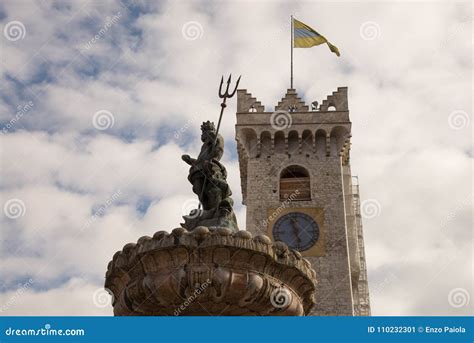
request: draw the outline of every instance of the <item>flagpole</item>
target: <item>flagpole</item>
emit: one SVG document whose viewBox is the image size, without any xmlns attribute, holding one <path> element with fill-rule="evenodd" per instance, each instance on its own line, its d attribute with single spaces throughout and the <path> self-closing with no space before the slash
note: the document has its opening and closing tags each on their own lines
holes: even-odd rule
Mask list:
<svg viewBox="0 0 474 343">
<path fill-rule="evenodd" d="M 290 71 L 290 88 L 293 89 L 293 54 L 294 36 L 293 19 L 293 15 L 291 15 L 291 40 L 290 44 L 291 48 L 290 47 L 291 52 L 291 56 Z"/>
</svg>

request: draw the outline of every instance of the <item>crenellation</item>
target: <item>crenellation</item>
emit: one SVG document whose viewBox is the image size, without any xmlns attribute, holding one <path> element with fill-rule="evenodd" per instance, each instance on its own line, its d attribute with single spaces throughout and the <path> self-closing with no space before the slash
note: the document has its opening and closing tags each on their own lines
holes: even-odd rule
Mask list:
<svg viewBox="0 0 474 343">
<path fill-rule="evenodd" d="M 237 111 L 238 113 L 247 112 L 264 112 L 264 106 L 254 97 L 252 97 L 251 93 L 249 93 L 245 90 L 238 90 L 237 93 Z"/>
<path fill-rule="evenodd" d="M 279 102 L 275 107 L 275 111 L 301 112 L 308 112 L 309 108 L 298 96 L 295 89 L 288 89 L 286 95 Z"/>
<path fill-rule="evenodd" d="M 322 111 L 329 111 L 329 107 L 334 107 L 335 112 L 336 111 L 348 111 L 347 88 L 348 87 L 338 87 L 337 91 L 333 92 L 331 96 L 330 94 L 321 104 L 319 110 Z"/>
</svg>

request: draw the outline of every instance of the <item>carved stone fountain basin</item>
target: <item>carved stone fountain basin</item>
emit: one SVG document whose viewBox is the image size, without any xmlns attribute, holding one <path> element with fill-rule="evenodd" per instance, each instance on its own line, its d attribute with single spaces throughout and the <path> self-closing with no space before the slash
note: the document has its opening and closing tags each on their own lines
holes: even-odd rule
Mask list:
<svg viewBox="0 0 474 343">
<path fill-rule="evenodd" d="M 247 231 L 233 232 L 226 228 L 211 229 L 201 226 L 190 232 L 181 228 L 174 229 L 171 233 L 159 231 L 152 237 L 141 237 L 136 244 L 130 243 L 114 255 L 106 274 L 105 286 L 113 295 L 114 315 L 201 315 L 205 316 L 234 315 L 278 315 L 299 316 L 307 314 L 315 304 L 316 275 L 309 262 L 303 258 L 299 252 L 289 249 L 284 243 L 271 241 L 269 237 L 262 235 L 254 237 Z"/>
</svg>

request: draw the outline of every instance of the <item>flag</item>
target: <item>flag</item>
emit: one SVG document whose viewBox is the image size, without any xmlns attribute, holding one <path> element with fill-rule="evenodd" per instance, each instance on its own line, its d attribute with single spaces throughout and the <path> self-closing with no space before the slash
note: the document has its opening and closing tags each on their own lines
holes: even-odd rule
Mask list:
<svg viewBox="0 0 474 343">
<path fill-rule="evenodd" d="M 340 57 L 340 53 L 337 47 L 332 44 L 323 36 L 307 25 L 293 18 L 294 42 L 294 48 L 307 48 L 318 45 L 326 43 L 331 51 Z"/>
</svg>

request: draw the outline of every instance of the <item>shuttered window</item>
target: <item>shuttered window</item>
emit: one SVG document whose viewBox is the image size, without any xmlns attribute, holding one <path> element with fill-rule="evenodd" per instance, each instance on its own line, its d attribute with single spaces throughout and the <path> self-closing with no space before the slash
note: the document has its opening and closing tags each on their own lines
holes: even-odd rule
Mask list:
<svg viewBox="0 0 474 343">
<path fill-rule="evenodd" d="M 287 200 L 294 201 L 311 200 L 310 181 L 309 173 L 303 167 L 297 166 L 290 166 L 283 170 L 280 177 L 280 201 L 285 201 Z"/>
</svg>

